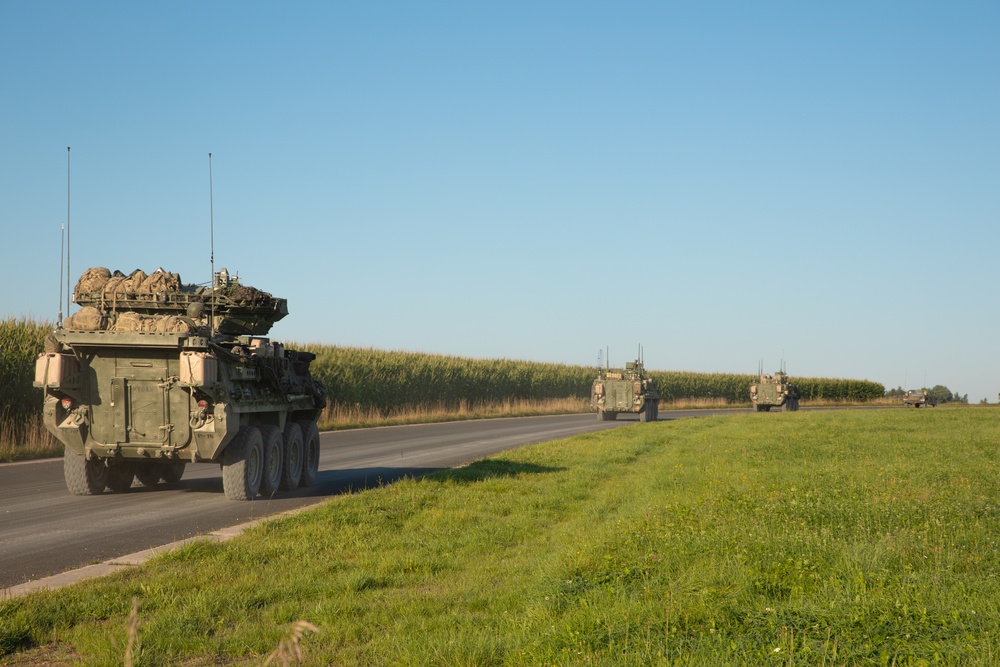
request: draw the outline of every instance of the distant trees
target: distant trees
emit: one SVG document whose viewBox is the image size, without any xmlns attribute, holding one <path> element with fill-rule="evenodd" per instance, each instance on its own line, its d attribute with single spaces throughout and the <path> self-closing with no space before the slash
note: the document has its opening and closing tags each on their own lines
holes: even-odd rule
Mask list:
<svg viewBox="0 0 1000 667">
<path fill-rule="evenodd" d="M 922 390 L 927 391 L 930 399 L 939 404 L 951 402 L 960 403 L 968 403 L 968 394 L 961 395 L 956 392 L 953 393 L 948 387 L 938 384 L 931 388 L 924 387 Z M 884 397 L 902 399 L 907 391 L 901 387 L 886 390 Z"/>
</svg>

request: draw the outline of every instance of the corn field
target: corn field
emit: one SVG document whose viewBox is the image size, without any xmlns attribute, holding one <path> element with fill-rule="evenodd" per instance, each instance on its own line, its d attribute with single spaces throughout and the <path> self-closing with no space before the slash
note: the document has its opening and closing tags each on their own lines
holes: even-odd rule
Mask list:
<svg viewBox="0 0 1000 667">
<path fill-rule="evenodd" d="M 318 355 L 311 367 L 313 372 L 326 386 L 331 402 L 341 405 L 376 409 L 384 413 L 404 406 L 476 404 L 507 400 L 588 397 L 597 369 L 593 367 L 506 360 L 482 360 L 448 356 L 323 345 L 288 345 L 293 348 L 306 349 Z M 671 371 L 655 371 L 649 374 L 655 380 L 664 403 L 687 399 L 713 399 L 736 405 L 749 404 L 749 386 L 757 377 L 743 374 L 713 374 Z M 881 383 L 864 380 L 794 377 L 803 399 L 860 402 L 881 398 L 885 390 Z"/>
<path fill-rule="evenodd" d="M 732 404 L 750 404 L 749 385 L 759 379 L 755 374 L 711 374 L 669 371 L 653 371 L 650 375 L 655 381 L 662 400 L 669 403 L 676 400 L 696 398 L 721 398 Z M 885 389 L 881 383 L 863 380 L 828 378 L 810 378 L 793 376 L 789 379 L 797 385 L 803 400 L 820 400 L 854 402 L 864 402 L 884 397 Z"/>
<path fill-rule="evenodd" d="M 514 400 L 540 400 L 589 397 L 591 383 L 596 375 L 596 367 L 498 359 L 475 359 L 451 356 L 328 345 L 300 345 L 289 342 L 289 348 L 310 350 L 318 356 L 311 366 L 313 374 L 325 384 L 332 403 L 353 408 L 376 410 L 384 414 L 402 407 L 478 405 Z M 41 407 L 41 391 L 32 387 L 35 358 L 43 351 L 45 337 L 53 328 L 50 323 L 10 318 L 0 321 L 0 415 L 9 419 L 38 415 Z M 655 371 L 651 374 L 665 403 L 688 399 L 710 399 L 736 405 L 749 404 L 749 387 L 755 376 L 742 374 L 713 374 L 671 371 Z M 883 397 L 883 384 L 865 380 L 793 377 L 804 399 L 861 402 Z"/>
<path fill-rule="evenodd" d="M 384 413 L 403 406 L 478 404 L 524 399 L 538 400 L 588 396 L 595 369 L 567 365 L 497 359 L 479 360 L 450 356 L 321 345 L 288 345 L 293 348 L 310 350 L 318 355 L 311 367 L 312 374 L 324 383 L 332 402 L 343 405 L 373 408 Z"/>
<path fill-rule="evenodd" d="M 18 419 L 41 413 L 41 391 L 33 387 L 35 360 L 43 350 L 45 336 L 54 329 L 52 324 L 44 322 L 36 322 L 26 319 L 8 318 L 0 321 L 0 417 L 11 419 Z"/>
</svg>

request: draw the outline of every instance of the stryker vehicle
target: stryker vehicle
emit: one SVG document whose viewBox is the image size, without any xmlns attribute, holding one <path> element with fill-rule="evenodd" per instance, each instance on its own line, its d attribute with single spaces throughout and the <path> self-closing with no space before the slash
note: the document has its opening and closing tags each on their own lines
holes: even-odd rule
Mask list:
<svg viewBox="0 0 1000 667">
<path fill-rule="evenodd" d="M 783 407 L 787 411 L 796 411 L 799 407 L 800 392 L 795 384 L 789 383 L 787 374 L 783 368 L 772 376 L 763 372 L 762 367 L 759 371 L 759 382 L 750 385 L 750 394 L 754 412 L 770 411 L 772 407 Z"/>
<path fill-rule="evenodd" d="M 924 407 L 934 407 L 937 403 L 927 390 L 908 390 L 903 397 L 904 406 L 917 408 Z"/>
<path fill-rule="evenodd" d="M 592 384 L 591 401 L 591 409 L 596 410 L 600 421 L 616 420 L 618 413 L 638 413 L 640 422 L 656 421 L 658 417 L 658 407 L 659 395 L 653 380 L 645 377 L 645 371 L 641 360 L 627 363 L 625 369 L 599 369 L 598 376 Z"/>
<path fill-rule="evenodd" d="M 286 300 L 241 284 L 224 269 L 214 276 L 212 288 L 181 284 L 180 275 L 159 270 L 149 275 L 137 270 L 128 276 L 102 268 L 86 270 L 75 287 L 73 298 L 82 308 L 47 337 L 45 352 L 37 359 L 34 385 L 43 389 L 43 418 L 46 428 L 65 445 L 64 474 L 68 490 L 75 495 L 95 495 L 104 491 L 125 492 L 136 478 L 145 487 L 178 483 L 188 462 L 213 462 L 221 465 L 225 497 L 238 501 L 315 484 L 318 475 L 319 437 L 316 420 L 326 404 L 325 390 L 308 372 L 313 353 L 289 350 L 263 336 L 288 312 Z"/>
</svg>

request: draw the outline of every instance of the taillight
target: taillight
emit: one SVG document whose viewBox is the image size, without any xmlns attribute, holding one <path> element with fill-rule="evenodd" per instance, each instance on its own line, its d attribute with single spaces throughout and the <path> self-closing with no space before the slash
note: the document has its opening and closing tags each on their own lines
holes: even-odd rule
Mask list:
<svg viewBox="0 0 1000 667">
<path fill-rule="evenodd" d="M 64 410 L 69 411 L 72 407 L 73 403 L 71 398 L 64 398 L 60 401 Z"/>
<path fill-rule="evenodd" d="M 207 405 L 207 401 L 203 400 L 199 400 L 197 404 L 199 408 L 205 408 Z"/>
</svg>

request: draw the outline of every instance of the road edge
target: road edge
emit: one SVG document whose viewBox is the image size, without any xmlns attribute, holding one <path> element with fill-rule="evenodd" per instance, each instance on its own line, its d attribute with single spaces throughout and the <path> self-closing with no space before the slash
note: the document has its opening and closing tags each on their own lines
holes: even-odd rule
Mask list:
<svg viewBox="0 0 1000 667">
<path fill-rule="evenodd" d="M 6 588 L 0 589 L 0 602 L 26 596 L 34 592 L 59 589 L 79 582 L 104 576 L 139 566 L 156 556 L 179 548 L 196 541 L 225 542 L 239 536 L 248 529 L 278 519 L 285 518 L 318 507 L 329 500 L 318 502 L 264 517 L 233 526 L 226 527 L 204 534 L 191 537 L 141 551 L 117 557 L 100 562 Z"/>
</svg>

